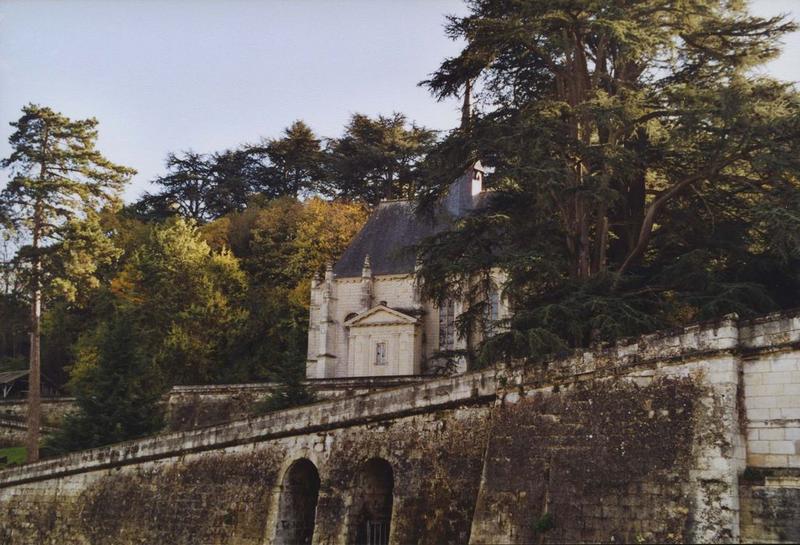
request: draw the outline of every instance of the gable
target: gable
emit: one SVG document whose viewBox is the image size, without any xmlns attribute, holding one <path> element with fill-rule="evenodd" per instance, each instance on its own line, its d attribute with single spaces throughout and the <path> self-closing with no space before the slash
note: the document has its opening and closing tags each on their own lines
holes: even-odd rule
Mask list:
<svg viewBox="0 0 800 545">
<path fill-rule="evenodd" d="M 383 305 L 379 305 L 354 317 L 344 323 L 345 326 L 354 327 L 359 327 L 379 325 L 393 325 L 397 324 L 410 325 L 418 324 L 417 318 Z"/>
</svg>

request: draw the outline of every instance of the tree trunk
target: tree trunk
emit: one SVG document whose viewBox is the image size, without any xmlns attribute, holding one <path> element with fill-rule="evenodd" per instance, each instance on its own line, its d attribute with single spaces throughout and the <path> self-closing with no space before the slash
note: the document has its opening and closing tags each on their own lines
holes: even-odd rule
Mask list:
<svg viewBox="0 0 800 545">
<path fill-rule="evenodd" d="M 31 301 L 30 322 L 30 362 L 28 382 L 28 404 L 26 445 L 27 449 L 27 459 L 28 463 L 39 461 L 39 443 L 41 416 L 40 330 L 41 312 L 40 262 L 37 255 L 33 267 L 33 285 Z"/>
<path fill-rule="evenodd" d="M 41 415 L 41 364 L 40 353 L 41 331 L 41 301 L 42 297 L 41 258 L 39 254 L 44 220 L 42 201 L 37 199 L 34 209 L 32 240 L 33 257 L 31 283 L 30 338 L 29 373 L 28 380 L 28 405 L 26 447 L 27 453 L 27 463 L 39 461 L 39 446 Z M 42 182 L 45 178 L 46 172 L 46 155 L 48 132 L 45 128 L 39 177 Z"/>
</svg>

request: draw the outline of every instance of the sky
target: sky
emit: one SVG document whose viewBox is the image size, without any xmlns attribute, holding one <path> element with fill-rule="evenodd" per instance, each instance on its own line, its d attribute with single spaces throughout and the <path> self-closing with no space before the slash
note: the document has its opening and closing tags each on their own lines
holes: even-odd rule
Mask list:
<svg viewBox="0 0 800 545">
<path fill-rule="evenodd" d="M 449 40 L 442 31 L 446 14 L 465 14 L 468 10 L 460 0 L 0 0 L 0 157 L 9 156 L 10 122 L 18 118 L 23 105 L 30 102 L 48 106 L 72 118 L 96 117 L 100 121 L 98 147 L 108 159 L 139 170 L 124 197 L 134 201 L 162 171 L 166 153 L 187 150 L 213 152 L 276 136 L 294 120 L 303 119 L 322 137 L 336 137 L 353 112 L 375 115 L 400 111 L 419 124 L 444 131 L 458 124 L 459 104 L 454 100 L 438 102 L 416 84 L 433 71 L 445 57 L 456 55 L 463 44 Z M 787 37 L 783 57 L 768 65 L 767 72 L 783 80 L 800 81 L 800 32 Z M 763 16 L 785 13 L 800 21 L 800 0 L 752 0 L 752 12 Z"/>
</svg>

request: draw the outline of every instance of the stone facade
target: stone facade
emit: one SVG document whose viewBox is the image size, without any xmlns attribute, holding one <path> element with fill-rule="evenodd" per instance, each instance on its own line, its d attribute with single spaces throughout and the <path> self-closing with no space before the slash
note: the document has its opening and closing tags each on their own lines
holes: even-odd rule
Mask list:
<svg viewBox="0 0 800 545">
<path fill-rule="evenodd" d="M 386 374 L 407 375 L 420 374 L 423 360 L 433 358 L 439 347 L 439 309 L 430 302 L 421 302 L 413 274 L 373 276 L 369 275 L 357 279 L 335 278 L 331 267 L 321 282 L 317 280 L 312 283 L 307 376 L 311 379 L 370 376 Z M 364 331 L 357 324 L 378 307 L 391 309 L 402 316 L 385 326 L 383 332 Z M 398 363 L 394 368 L 375 364 L 377 337 L 393 339 L 387 358 Z M 369 302 L 364 302 L 364 293 L 368 288 L 371 293 Z M 459 340 L 454 348 L 464 348 L 464 342 Z M 404 354 L 403 365 L 399 366 L 401 350 Z M 362 348 L 355 343 L 364 343 Z"/>
<path fill-rule="evenodd" d="M 482 190 L 483 168 L 477 163 L 451 185 L 444 200 L 432 217 L 417 214 L 410 201 L 387 201 L 380 203 L 367 222 L 337 263 L 328 267 L 323 277 L 312 280 L 311 291 L 307 367 L 307 377 L 313 379 L 372 376 L 433 374 L 454 363 L 457 370 L 466 371 L 466 359 L 458 355 L 453 363 L 445 355 L 467 350 L 469 340 L 458 337 L 455 331 L 456 317 L 464 311 L 465 302 L 461 300 L 450 301 L 440 309 L 430 301 L 422 301 L 415 271 L 417 262 L 412 247 L 426 237 L 449 227 L 452 221 L 467 214 L 484 201 L 490 194 Z M 495 275 L 496 289 L 492 291 L 491 320 L 504 319 L 508 307 L 500 296 L 501 276 L 498 271 Z M 379 320 L 381 325 L 367 324 L 369 320 Z M 481 336 L 478 331 L 473 342 L 479 341 Z"/>
<path fill-rule="evenodd" d="M 0 472 L 0 542 L 12 544 L 277 544 L 309 539 L 314 545 L 350 544 L 367 529 L 386 532 L 388 544 L 511 544 L 591 542 L 797 542 L 799 445 L 785 446 L 797 425 L 792 395 L 776 395 L 777 403 L 762 401 L 764 390 L 752 389 L 752 374 L 769 385 L 776 375 L 791 381 L 800 357 L 800 316 L 775 315 L 743 324 L 732 318 L 602 347 L 540 366 L 501 367 L 328 401 L 220 426 L 148 438 Z M 765 429 L 782 431 L 782 439 L 761 438 Z M 770 413 L 748 413 L 766 407 Z"/>
</svg>

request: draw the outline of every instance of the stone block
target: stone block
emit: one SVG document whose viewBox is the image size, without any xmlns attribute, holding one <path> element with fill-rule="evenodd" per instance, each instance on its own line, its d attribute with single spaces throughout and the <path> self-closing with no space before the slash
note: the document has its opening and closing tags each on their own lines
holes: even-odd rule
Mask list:
<svg viewBox="0 0 800 545">
<path fill-rule="evenodd" d="M 800 395 L 785 395 L 778 398 L 778 407 L 788 409 L 796 408 L 800 408 Z"/>
<path fill-rule="evenodd" d="M 789 408 L 781 408 L 780 410 L 781 418 L 786 419 L 800 419 L 800 407 L 791 407 Z"/>
<path fill-rule="evenodd" d="M 771 372 L 765 374 L 763 378 L 763 384 L 780 384 L 793 383 L 800 382 L 799 377 L 800 379 L 800 373 L 796 372 Z"/>
<path fill-rule="evenodd" d="M 762 428 L 758 430 L 758 438 L 762 441 L 779 441 L 785 439 L 785 433 L 783 428 Z"/>
<path fill-rule="evenodd" d="M 776 408 L 780 406 L 776 397 L 772 396 L 747 396 L 745 399 L 745 407 L 748 409 L 753 409 Z"/>
<path fill-rule="evenodd" d="M 728 371 L 717 371 L 709 373 L 706 375 L 709 383 L 714 384 L 738 384 L 739 380 L 738 374 L 735 369 Z"/>
<path fill-rule="evenodd" d="M 800 396 L 800 383 L 790 383 L 783 385 L 783 395 L 790 396 Z"/>
<path fill-rule="evenodd" d="M 747 409 L 746 412 L 748 419 L 752 421 L 770 420 L 770 409 Z"/>
<path fill-rule="evenodd" d="M 771 365 L 771 371 L 776 372 L 785 372 L 796 371 L 800 370 L 800 363 L 793 355 L 788 357 L 784 357 L 772 362 Z"/>
<path fill-rule="evenodd" d="M 745 376 L 750 375 L 756 373 L 767 373 L 773 370 L 770 360 L 763 359 L 765 360 L 746 361 L 744 365 L 744 370 Z"/>
<path fill-rule="evenodd" d="M 800 440 L 800 427 L 790 427 L 786 426 L 788 427 L 783 428 L 784 434 L 784 439 L 789 440 Z"/>
<path fill-rule="evenodd" d="M 758 454 L 749 452 L 747 458 L 747 462 L 749 466 L 756 467 L 767 467 L 766 454 Z"/>
<path fill-rule="evenodd" d="M 746 389 L 753 385 L 759 384 L 763 384 L 764 380 L 763 380 L 767 373 L 750 373 L 746 371 L 743 375 L 743 381 Z"/>
<path fill-rule="evenodd" d="M 746 398 L 753 397 L 771 396 L 782 395 L 784 391 L 784 384 L 762 384 L 760 385 L 753 385 L 745 388 L 745 392 Z"/>
<path fill-rule="evenodd" d="M 772 454 L 782 455 L 783 454 L 792 455 L 796 454 L 795 442 L 791 441 L 769 441 L 769 453 Z"/>
</svg>

